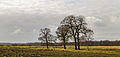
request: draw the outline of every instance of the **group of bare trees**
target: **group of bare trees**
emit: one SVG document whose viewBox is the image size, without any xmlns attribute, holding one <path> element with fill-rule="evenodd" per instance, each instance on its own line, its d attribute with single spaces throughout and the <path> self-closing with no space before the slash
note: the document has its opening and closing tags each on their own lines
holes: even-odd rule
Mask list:
<svg viewBox="0 0 120 57">
<path fill-rule="evenodd" d="M 46 42 L 47 49 L 48 47 L 48 43 L 51 42 L 55 42 L 56 40 L 57 39 L 58 39 L 63 42 L 64 46 L 64 49 L 66 49 L 66 41 L 69 41 L 69 39 L 74 40 L 75 50 L 80 50 L 80 41 L 89 41 L 93 40 L 92 34 L 93 36 L 93 30 L 92 30 L 87 27 L 87 23 L 85 21 L 85 17 L 83 16 L 77 16 L 72 15 L 65 17 L 61 22 L 59 27 L 58 27 L 56 31 L 57 37 L 56 37 L 51 34 L 50 33 L 50 29 L 49 28 L 45 28 L 40 30 L 41 32 L 40 33 L 40 37 L 38 38 L 41 42 L 42 41 Z"/>
</svg>

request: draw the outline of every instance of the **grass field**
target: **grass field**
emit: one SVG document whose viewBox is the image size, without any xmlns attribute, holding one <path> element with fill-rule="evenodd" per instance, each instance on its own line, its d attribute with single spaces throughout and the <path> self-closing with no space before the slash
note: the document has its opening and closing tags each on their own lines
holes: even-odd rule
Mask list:
<svg viewBox="0 0 120 57">
<path fill-rule="evenodd" d="M 88 51 L 86 46 L 83 46 L 82 45 L 81 50 L 74 50 L 74 46 L 68 46 L 66 50 L 62 49 L 64 48 L 60 46 L 55 47 L 57 46 L 53 47 L 49 47 L 47 50 L 45 46 L 0 46 L 0 57 L 120 57 L 120 46 L 90 46 L 90 50 Z"/>
</svg>

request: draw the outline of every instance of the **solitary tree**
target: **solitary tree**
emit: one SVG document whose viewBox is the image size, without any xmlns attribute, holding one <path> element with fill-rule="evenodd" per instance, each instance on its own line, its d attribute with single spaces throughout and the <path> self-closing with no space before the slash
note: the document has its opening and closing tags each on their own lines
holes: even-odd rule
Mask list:
<svg viewBox="0 0 120 57">
<path fill-rule="evenodd" d="M 42 41 L 40 42 L 45 42 L 46 44 L 47 49 L 48 47 L 49 42 L 55 42 L 55 40 L 56 40 L 52 34 L 50 34 L 50 29 L 48 28 L 43 28 L 45 29 L 40 29 L 40 32 L 38 40 Z"/>
<path fill-rule="evenodd" d="M 70 33 L 74 39 L 75 43 L 75 50 L 77 50 L 77 39 L 78 41 L 78 48 L 80 51 L 80 41 L 79 43 L 80 39 L 80 35 L 84 29 L 87 24 L 85 21 L 85 18 L 82 16 L 75 16 L 71 15 L 66 17 L 65 17 L 63 21 L 62 20 L 61 24 L 66 25 L 70 26 L 69 27 Z"/>
<path fill-rule="evenodd" d="M 64 49 L 66 49 L 66 41 L 68 41 L 69 35 L 69 27 L 66 25 L 62 25 L 58 27 L 56 33 L 59 39 L 62 40 L 64 45 Z"/>
</svg>

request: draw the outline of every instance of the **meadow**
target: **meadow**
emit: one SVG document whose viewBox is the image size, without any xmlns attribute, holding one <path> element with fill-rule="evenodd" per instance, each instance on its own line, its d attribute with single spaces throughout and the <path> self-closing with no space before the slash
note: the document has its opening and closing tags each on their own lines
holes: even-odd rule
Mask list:
<svg viewBox="0 0 120 57">
<path fill-rule="evenodd" d="M 88 51 L 86 46 L 81 46 L 81 48 L 80 46 L 81 50 L 74 50 L 74 46 L 67 46 L 67 48 L 65 51 L 62 46 L 52 46 L 47 49 L 45 46 L 0 46 L 0 57 L 120 57 L 120 46 L 92 46 L 88 47 L 91 49 Z"/>
</svg>

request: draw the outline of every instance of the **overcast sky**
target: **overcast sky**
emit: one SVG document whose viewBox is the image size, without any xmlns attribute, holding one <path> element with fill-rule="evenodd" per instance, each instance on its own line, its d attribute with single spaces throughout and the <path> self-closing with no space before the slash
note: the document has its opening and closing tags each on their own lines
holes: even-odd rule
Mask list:
<svg viewBox="0 0 120 57">
<path fill-rule="evenodd" d="M 0 42 L 34 42 L 38 41 L 37 39 L 40 28 L 44 28 L 46 27 L 51 28 L 53 34 L 59 24 L 62 19 L 63 21 L 63 18 L 69 15 L 82 15 L 86 17 L 86 20 L 89 25 L 91 29 L 93 29 L 95 34 L 94 35 L 95 40 L 120 40 L 120 0 L 0 0 Z"/>
</svg>

